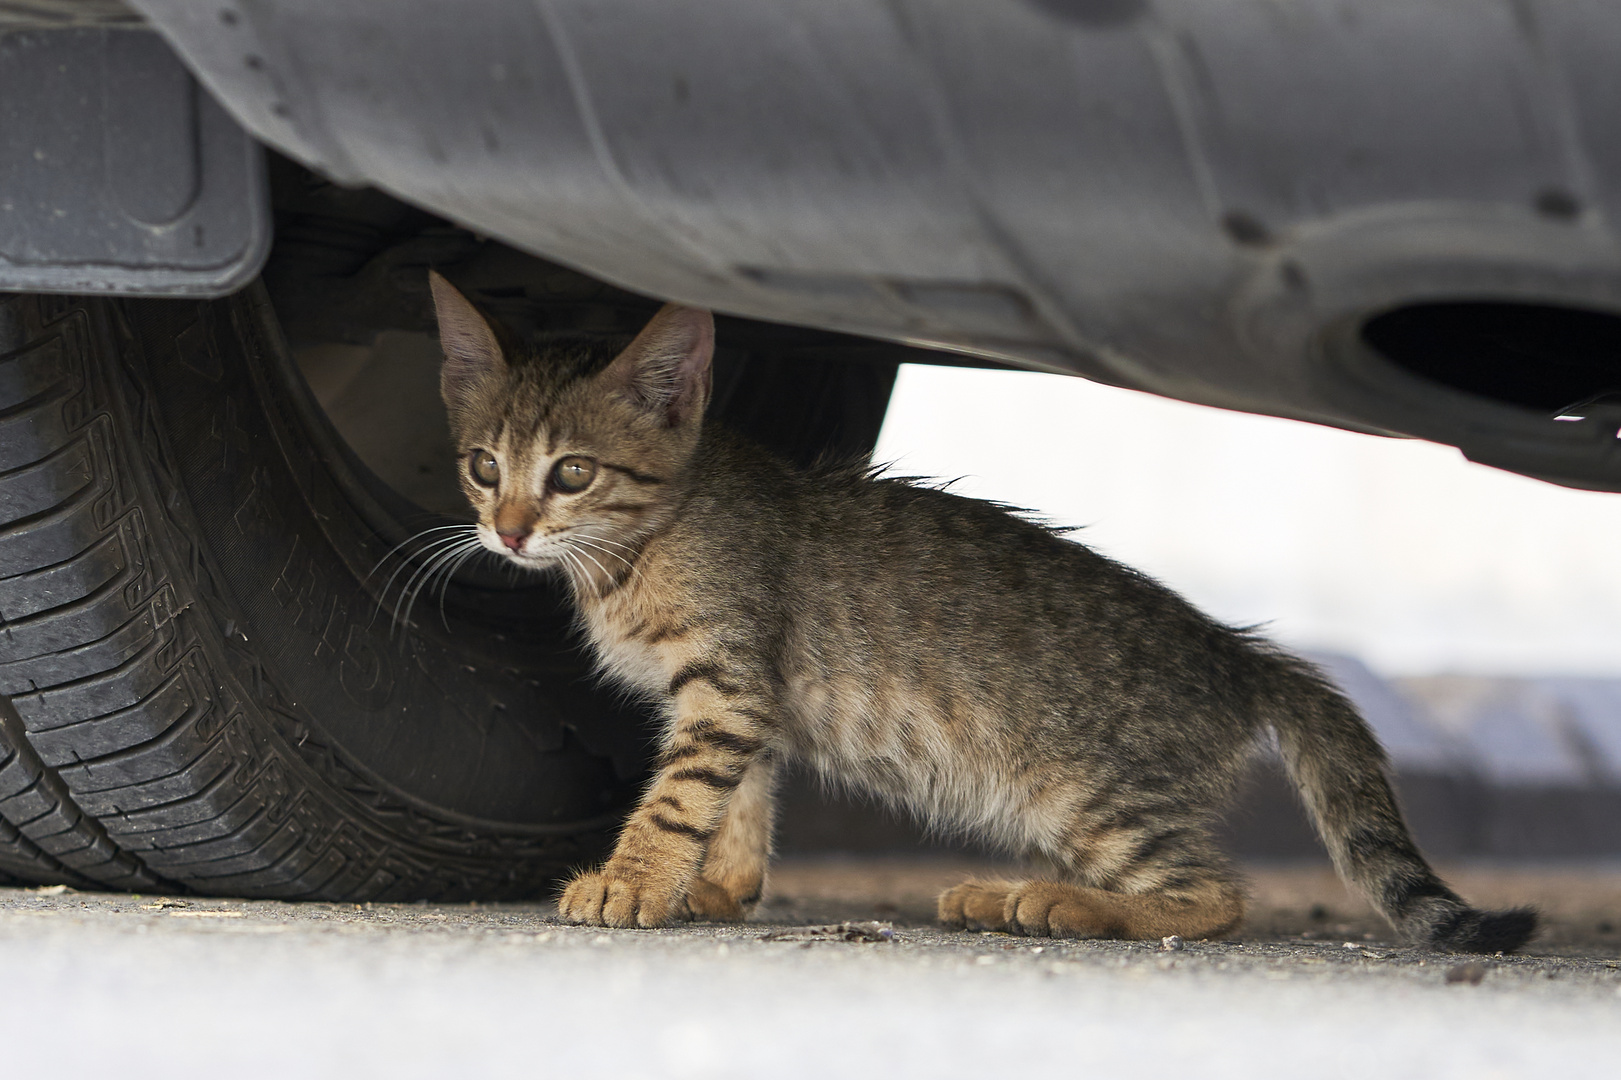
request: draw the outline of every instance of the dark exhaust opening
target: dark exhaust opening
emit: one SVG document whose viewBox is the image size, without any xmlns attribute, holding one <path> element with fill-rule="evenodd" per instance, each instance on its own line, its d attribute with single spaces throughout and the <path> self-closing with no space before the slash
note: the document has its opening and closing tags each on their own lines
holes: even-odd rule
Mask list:
<svg viewBox="0 0 1621 1080">
<path fill-rule="evenodd" d="M 1602 401 L 1621 401 L 1621 315 L 1549 304 L 1501 302 L 1444 302 L 1408 305 L 1369 320 L 1361 329 L 1362 340 L 1385 358 L 1412 373 L 1468 393 L 1556 416 Z"/>
</svg>

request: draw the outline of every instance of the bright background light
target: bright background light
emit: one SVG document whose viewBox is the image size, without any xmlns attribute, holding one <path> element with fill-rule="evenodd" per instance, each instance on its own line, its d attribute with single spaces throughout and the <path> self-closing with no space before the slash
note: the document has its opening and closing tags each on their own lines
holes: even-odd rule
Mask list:
<svg viewBox="0 0 1621 1080">
<path fill-rule="evenodd" d="M 1570 490 L 1467 463 L 1452 447 L 1360 435 L 1297 422 L 1226 412 L 1054 375 L 925 366 L 903 366 L 875 456 L 899 474 L 962 478 L 951 490 L 1029 508 L 1060 524 L 1086 526 L 1076 539 L 1159 578 L 1225 622 L 1268 624 L 1267 633 L 1292 647 L 1351 653 L 1387 675 L 1436 673 L 1621 675 L 1621 496 Z"/>
</svg>

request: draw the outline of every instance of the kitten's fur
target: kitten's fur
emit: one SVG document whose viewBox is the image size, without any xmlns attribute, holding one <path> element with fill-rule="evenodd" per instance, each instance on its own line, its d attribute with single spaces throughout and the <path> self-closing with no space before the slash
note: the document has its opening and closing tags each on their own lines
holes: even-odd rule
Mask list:
<svg viewBox="0 0 1621 1080">
<path fill-rule="evenodd" d="M 1202 938 L 1228 931 L 1243 917 L 1242 887 L 1208 830 L 1269 727 L 1342 876 L 1366 893 L 1406 940 L 1457 950 L 1513 950 L 1535 931 L 1531 911 L 1486 914 L 1466 906 L 1417 853 L 1386 781 L 1384 753 L 1353 707 L 1311 667 L 1254 636 L 1219 625 L 1156 582 L 1000 508 L 850 466 L 799 470 L 704 423 L 714 333 L 708 312 L 667 305 L 616 359 L 579 354 L 537 359 L 512 346 L 443 278 L 431 276 L 446 359 L 442 386 L 482 542 L 524 566 L 566 571 L 585 631 L 606 674 L 661 704 L 666 717 L 656 775 L 603 868 L 576 876 L 560 897 L 563 917 L 581 923 L 653 928 L 679 918 L 738 919 L 760 898 L 770 855 L 777 763 L 792 756 L 840 782 L 878 795 L 941 827 L 975 835 L 1052 867 L 1046 880 L 965 882 L 939 898 L 945 924 L 1043 935 Z M 551 472 L 567 457 L 591 463 L 596 475 L 573 494 Z M 589 470 L 573 460 L 570 484 Z"/>
</svg>

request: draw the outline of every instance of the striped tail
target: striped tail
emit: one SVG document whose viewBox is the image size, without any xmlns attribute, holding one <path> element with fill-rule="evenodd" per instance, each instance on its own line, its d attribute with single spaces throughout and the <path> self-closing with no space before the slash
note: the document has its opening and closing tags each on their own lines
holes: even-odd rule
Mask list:
<svg viewBox="0 0 1621 1080">
<path fill-rule="evenodd" d="M 1440 879 L 1419 852 L 1404 821 L 1387 778 L 1388 761 L 1378 741 L 1350 702 L 1312 665 L 1293 657 L 1274 653 L 1277 664 L 1262 693 L 1265 716 L 1277 732 L 1284 763 L 1341 877 L 1367 896 L 1406 941 L 1451 951 L 1485 953 L 1513 951 L 1527 942 L 1537 930 L 1537 913 L 1528 907 L 1488 913 L 1470 907 Z"/>
</svg>

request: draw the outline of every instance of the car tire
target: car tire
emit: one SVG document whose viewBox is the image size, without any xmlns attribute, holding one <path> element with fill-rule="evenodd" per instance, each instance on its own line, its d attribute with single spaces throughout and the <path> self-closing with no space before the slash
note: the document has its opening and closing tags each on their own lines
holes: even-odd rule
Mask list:
<svg viewBox="0 0 1621 1080">
<path fill-rule="evenodd" d="M 424 524 L 424 515 L 380 486 L 339 440 L 303 385 L 261 289 L 209 302 L 14 296 L 0 301 L 0 874 L 24 883 L 334 900 L 535 896 L 569 868 L 598 856 L 641 780 L 648 728 L 644 713 L 597 684 L 570 628 L 566 601 L 553 582 L 463 574 L 399 620 L 381 608 L 392 548 Z"/>
</svg>

